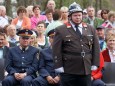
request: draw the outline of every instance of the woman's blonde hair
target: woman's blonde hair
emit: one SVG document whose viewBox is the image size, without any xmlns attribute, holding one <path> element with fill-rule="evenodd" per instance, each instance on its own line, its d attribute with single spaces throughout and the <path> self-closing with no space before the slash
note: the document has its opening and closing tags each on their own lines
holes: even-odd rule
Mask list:
<svg viewBox="0 0 115 86">
<path fill-rule="evenodd" d="M 63 5 L 60 9 L 60 11 L 68 11 L 68 7 L 64 6 Z"/>
<path fill-rule="evenodd" d="M 110 19 L 113 15 L 115 18 L 115 11 L 110 11 L 108 14 L 108 19 Z"/>
<path fill-rule="evenodd" d="M 111 28 L 113 29 L 106 29 L 105 34 L 105 39 L 106 43 L 109 39 L 111 39 L 115 38 L 115 28 Z"/>
<path fill-rule="evenodd" d="M 30 45 L 34 47 L 38 48 L 38 42 L 37 35 L 34 30 L 33 32 L 32 30 L 33 33 L 30 38 L 33 37 L 34 37 L 34 40 Z"/>
</svg>

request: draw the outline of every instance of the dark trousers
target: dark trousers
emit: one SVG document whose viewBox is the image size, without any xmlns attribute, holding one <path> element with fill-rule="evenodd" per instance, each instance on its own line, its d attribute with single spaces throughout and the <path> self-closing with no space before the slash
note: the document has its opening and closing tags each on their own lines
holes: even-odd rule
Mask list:
<svg viewBox="0 0 115 86">
<path fill-rule="evenodd" d="M 105 84 L 101 79 L 97 79 L 92 81 L 92 86 L 105 86 Z"/>
<path fill-rule="evenodd" d="M 60 84 L 55 84 L 53 85 L 48 83 L 48 81 L 46 80 L 47 79 L 40 76 L 39 76 L 32 81 L 32 86 L 60 86 Z"/>
<path fill-rule="evenodd" d="M 31 81 L 34 79 L 30 76 L 27 76 L 23 79 L 19 81 L 15 79 L 16 78 L 12 75 L 8 76 L 2 81 L 2 86 L 17 86 L 15 85 L 20 84 L 20 86 L 31 86 Z"/>
<path fill-rule="evenodd" d="M 63 73 L 59 75 L 61 76 L 61 82 L 62 86 L 91 86 L 91 75 L 81 75 L 67 74 Z"/>
</svg>

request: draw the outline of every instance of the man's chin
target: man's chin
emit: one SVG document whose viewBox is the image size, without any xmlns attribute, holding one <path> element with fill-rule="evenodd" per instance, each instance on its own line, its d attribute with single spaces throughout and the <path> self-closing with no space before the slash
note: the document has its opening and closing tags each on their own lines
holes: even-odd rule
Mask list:
<svg viewBox="0 0 115 86">
<path fill-rule="evenodd" d="M 0 48 L 4 47 L 2 46 L 4 45 L 0 45 Z"/>
<path fill-rule="evenodd" d="M 29 45 L 23 45 L 23 47 L 27 47 Z"/>
</svg>

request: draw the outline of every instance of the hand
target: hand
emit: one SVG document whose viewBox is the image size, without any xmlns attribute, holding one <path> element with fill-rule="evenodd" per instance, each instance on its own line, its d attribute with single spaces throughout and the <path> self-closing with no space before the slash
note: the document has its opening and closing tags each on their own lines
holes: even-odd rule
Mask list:
<svg viewBox="0 0 115 86">
<path fill-rule="evenodd" d="M 51 77 L 53 76 L 47 76 L 46 78 L 49 83 L 51 84 L 55 84 L 55 80 Z"/>
<path fill-rule="evenodd" d="M 58 76 L 57 75 L 54 79 L 56 84 L 57 83 L 60 81 L 60 77 Z"/>
<path fill-rule="evenodd" d="M 19 79 L 23 79 L 27 74 L 25 73 L 19 73 Z"/>
<path fill-rule="evenodd" d="M 14 73 L 14 77 L 18 80 L 21 79 L 19 77 L 19 73 Z"/>
</svg>

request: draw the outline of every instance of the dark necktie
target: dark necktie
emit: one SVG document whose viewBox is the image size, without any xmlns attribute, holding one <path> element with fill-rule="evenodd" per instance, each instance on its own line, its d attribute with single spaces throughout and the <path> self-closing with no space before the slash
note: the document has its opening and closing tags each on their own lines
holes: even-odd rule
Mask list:
<svg viewBox="0 0 115 86">
<path fill-rule="evenodd" d="M 100 48 L 102 51 L 103 47 L 104 42 L 101 42 L 100 44 Z"/>
<path fill-rule="evenodd" d="M 22 51 L 25 52 L 25 48 L 22 48 Z"/>
<path fill-rule="evenodd" d="M 81 35 L 81 33 L 79 29 L 78 30 L 78 25 L 75 25 L 76 31 L 76 32 L 80 37 Z"/>
<path fill-rule="evenodd" d="M 13 38 L 11 38 L 11 40 L 14 44 L 16 40 Z"/>
<path fill-rule="evenodd" d="M 0 48 L 0 50 L 3 50 L 3 48 Z"/>
</svg>

